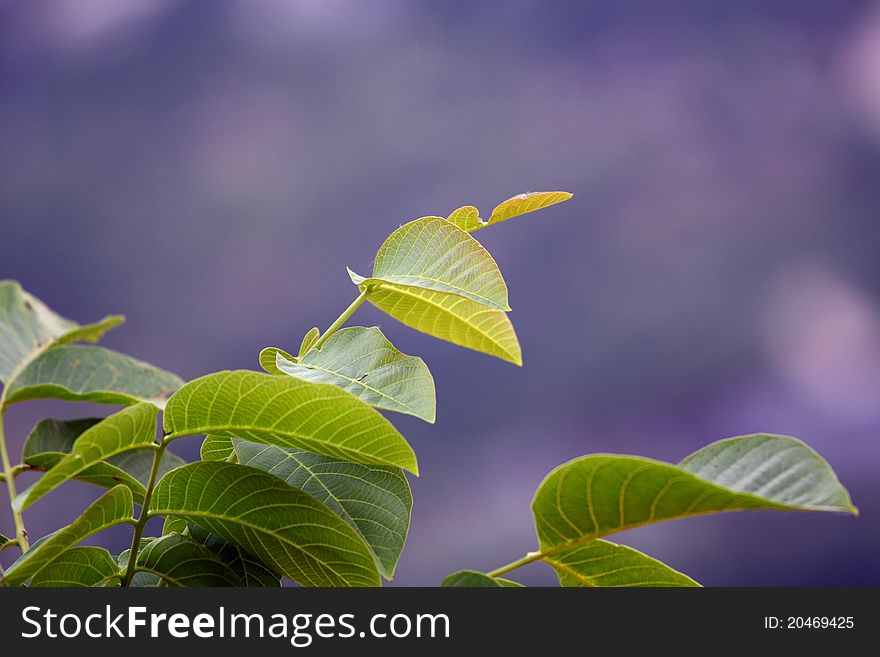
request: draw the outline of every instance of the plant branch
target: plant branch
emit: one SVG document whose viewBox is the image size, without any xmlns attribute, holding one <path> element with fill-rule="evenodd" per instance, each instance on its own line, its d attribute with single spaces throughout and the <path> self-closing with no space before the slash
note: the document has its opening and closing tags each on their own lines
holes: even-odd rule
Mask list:
<svg viewBox="0 0 880 657">
<path fill-rule="evenodd" d="M 544 554 L 540 552 L 530 552 L 523 557 L 517 560 L 496 569 L 486 574 L 490 577 L 498 577 L 521 567 L 542 559 Z"/>
<path fill-rule="evenodd" d="M 136 521 L 129 553 L 129 558 L 125 574 L 122 580 L 122 586 L 129 586 L 136 570 L 136 564 L 140 543 L 146 524 L 150 517 L 149 506 L 153 490 L 155 486 L 162 458 L 167 447 L 168 442 L 165 436 L 155 451 L 152 465 L 139 518 Z"/>
<path fill-rule="evenodd" d="M 345 323 L 363 303 L 366 299 L 368 290 L 364 289 L 360 294 L 350 305 L 331 325 L 319 338 L 312 347 L 312 349 L 318 349 L 323 346 L 326 342 L 338 329 L 342 327 Z"/>
<path fill-rule="evenodd" d="M 3 428 L 5 407 L 5 398 L 9 383 L 8 380 L 2 394 L 0 394 L 0 459 L 2 459 L 3 473 L 6 483 L 10 501 L 10 506 L 12 511 L 17 543 L 22 553 L 28 549 L 29 544 L 21 513 L 13 507 L 13 502 L 16 498 L 15 475 L 14 469 L 10 462 Z"/>
</svg>

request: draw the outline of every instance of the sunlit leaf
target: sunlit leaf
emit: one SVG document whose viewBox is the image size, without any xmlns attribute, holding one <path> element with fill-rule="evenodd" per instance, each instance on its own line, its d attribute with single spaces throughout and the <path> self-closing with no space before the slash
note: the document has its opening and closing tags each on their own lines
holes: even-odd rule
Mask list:
<svg viewBox="0 0 880 657">
<path fill-rule="evenodd" d="M 409 484 L 400 468 L 352 463 L 296 450 L 290 450 L 236 440 L 235 447 L 239 463 L 274 474 L 291 486 L 308 494 L 322 502 L 347 522 L 357 531 L 376 557 L 381 573 L 387 578 L 391 578 L 407 538 L 412 501 Z"/>
<path fill-rule="evenodd" d="M 277 347 L 266 347 L 259 353 L 259 362 L 262 369 L 269 374 L 283 374 L 278 368 L 276 363 L 278 358 L 280 357 L 290 361 L 296 361 L 297 357 L 293 356 L 287 352 Z"/>
<path fill-rule="evenodd" d="M 97 323 L 82 326 L 53 312 L 38 299 L 24 291 L 16 281 L 2 280 L 0 284 L 0 382 L 8 384 L 21 368 L 43 351 L 55 345 L 79 341 L 96 342 L 109 330 L 123 323 L 124 317 L 117 315 L 107 317 Z"/>
<path fill-rule="evenodd" d="M 465 230 L 474 231 L 519 216 L 545 208 L 565 201 L 571 198 L 572 194 L 568 192 L 555 191 L 551 192 L 534 192 L 517 195 L 501 203 L 495 208 L 487 221 L 478 221 L 477 225 Z M 452 215 L 449 220 L 453 221 Z"/>
<path fill-rule="evenodd" d="M 73 443 L 71 453 L 63 457 L 40 479 L 32 486 L 20 504 L 22 510 L 26 509 L 39 499 L 63 483 L 111 457 L 119 455 L 129 450 L 156 444 L 156 421 L 158 410 L 153 404 L 142 403 L 124 409 L 85 430 Z"/>
<path fill-rule="evenodd" d="M 173 533 L 186 533 L 188 526 L 186 519 L 184 518 L 172 516 L 169 516 L 164 519 L 162 534 L 164 536 Z"/>
<path fill-rule="evenodd" d="M 298 353 L 298 357 L 301 358 L 309 351 L 318 340 L 320 336 L 320 331 L 317 327 L 313 327 L 304 336 Z"/>
<path fill-rule="evenodd" d="M 85 510 L 79 517 L 66 527 L 56 532 L 45 539 L 37 542 L 9 568 L 0 580 L 0 586 L 19 586 L 82 540 L 108 527 L 132 521 L 133 507 L 132 495 L 127 487 L 120 485 L 107 492 Z"/>
<path fill-rule="evenodd" d="M 177 587 L 210 587 L 241 586 L 242 582 L 236 573 L 213 553 L 200 544 L 180 534 L 172 533 L 152 541 L 140 550 L 137 556 L 137 568 L 159 576 L 167 585 Z"/>
<path fill-rule="evenodd" d="M 8 404 L 33 399 L 45 398 L 127 405 L 146 401 L 162 407 L 166 397 L 184 383 L 176 375 L 120 353 L 96 346 L 72 345 L 63 345 L 44 351 L 22 369 L 10 384 L 6 392 Z"/>
<path fill-rule="evenodd" d="M 317 383 L 331 383 L 351 393 L 366 403 L 378 408 L 414 415 L 429 422 L 434 422 L 436 413 L 435 389 L 433 377 L 422 359 L 404 354 L 397 350 L 376 327 L 348 327 L 335 332 L 321 348 L 309 351 L 296 362 L 286 358 L 280 353 L 276 354 L 276 369 L 282 373 Z"/>
<path fill-rule="evenodd" d="M 491 577 L 483 573 L 471 570 L 462 570 L 454 573 L 445 578 L 440 586 L 445 587 L 486 588 L 515 587 L 522 587 L 522 585 L 512 581 L 497 577 Z"/>
<path fill-rule="evenodd" d="M 441 217 L 424 217 L 408 223 L 393 232 L 379 249 L 375 259 L 372 277 L 364 281 L 365 286 L 377 285 L 383 282 L 455 294 L 469 299 L 494 310 L 509 311 L 507 287 L 495 261 L 482 245 L 460 228 Z"/>
<path fill-rule="evenodd" d="M 30 586 L 35 587 L 90 587 L 105 583 L 109 586 L 119 586 L 120 580 L 112 576 L 119 574 L 119 567 L 109 552 L 104 548 L 88 546 L 79 546 L 70 548 L 63 552 L 47 566 L 41 569 L 32 577 Z"/>
<path fill-rule="evenodd" d="M 506 313 L 488 308 L 469 299 L 457 295 L 409 286 L 386 283 L 371 285 L 367 298 L 373 305 L 404 324 L 414 329 L 467 348 L 492 355 L 518 365 L 522 365 L 521 349 L 514 329 Z M 363 288 L 367 280 L 348 270 L 353 282 Z"/>
<path fill-rule="evenodd" d="M 479 229 L 482 225 L 477 207 L 472 206 L 463 206 L 453 211 L 446 219 L 451 222 L 466 232 L 470 232 Z"/>
<path fill-rule="evenodd" d="M 306 586 L 376 586 L 381 581 L 372 555 L 356 532 L 328 508 L 310 496 L 294 489 L 276 477 L 238 464 L 214 462 L 198 462 L 179 468 L 165 475 L 156 487 L 151 504 L 154 513 L 184 517 L 203 528 L 239 545 L 274 570 Z"/>
<path fill-rule="evenodd" d="M 392 425 L 377 411 L 354 396 L 332 385 L 314 383 L 288 376 L 278 376 L 248 371 L 226 371 L 205 376 L 188 383 L 170 398 L 164 414 L 164 428 L 170 439 L 196 434 L 238 437 L 255 442 L 299 449 L 356 462 L 402 467 L 417 474 L 416 458 L 412 449 Z"/>
<path fill-rule="evenodd" d="M 209 435 L 205 437 L 200 449 L 200 456 L 202 461 L 226 461 L 234 452 L 232 441 L 229 437 L 224 436 Z"/>
</svg>

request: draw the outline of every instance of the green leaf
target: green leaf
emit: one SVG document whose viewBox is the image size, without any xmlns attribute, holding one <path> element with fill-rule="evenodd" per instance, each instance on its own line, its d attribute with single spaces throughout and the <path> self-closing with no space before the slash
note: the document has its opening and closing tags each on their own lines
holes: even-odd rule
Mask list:
<svg viewBox="0 0 880 657">
<path fill-rule="evenodd" d="M 457 295 L 409 286 L 383 283 L 369 285 L 368 300 L 379 309 L 406 325 L 416 330 L 470 349 L 489 354 L 518 365 L 522 365 L 521 349 L 513 327 L 506 313 L 488 308 L 471 300 Z M 362 289 L 366 288 L 368 280 L 348 270 L 352 281 Z"/>
<path fill-rule="evenodd" d="M 380 580 L 372 555 L 353 529 L 325 506 L 305 493 L 295 490 L 276 477 L 242 465 L 216 462 L 198 462 L 173 470 L 160 480 L 152 498 L 151 509 L 154 513 L 184 517 L 203 528 L 239 545 L 274 570 L 305 586 L 377 586 Z"/>
<path fill-rule="evenodd" d="M 130 587 L 137 588 L 151 588 L 160 586 L 162 582 L 160 577 L 154 573 L 142 571 L 136 571 L 133 576 L 130 583 Z M 121 571 L 124 572 L 127 567 L 130 555 L 130 549 L 126 549 L 117 557 L 117 562 Z M 151 537 L 143 537 L 139 543 L 139 551 L 143 549 L 157 538 Z"/>
<path fill-rule="evenodd" d="M 560 203 L 572 198 L 572 194 L 568 192 L 554 191 L 552 192 L 534 192 L 517 195 L 499 204 L 493 211 L 488 221 L 484 222 L 478 219 L 474 222 L 473 214 L 470 209 L 472 206 L 461 207 L 448 218 L 461 228 L 470 232 L 484 228 L 521 215 L 536 211 L 555 204 Z"/>
<path fill-rule="evenodd" d="M 262 369 L 269 374 L 282 374 L 275 363 L 279 357 L 296 363 L 297 358 L 282 349 L 275 347 L 266 347 L 259 353 L 259 362 Z"/>
<path fill-rule="evenodd" d="M 32 578 L 31 587 L 92 587 L 104 583 L 113 586 L 119 586 L 120 580 L 112 577 L 120 572 L 118 565 L 109 552 L 104 548 L 88 546 L 78 546 L 66 550 L 47 566 L 39 570 Z"/>
<path fill-rule="evenodd" d="M 532 505 L 542 552 L 546 560 L 563 556 L 580 560 L 582 554 L 569 552 L 598 538 L 647 524 L 709 513 L 753 509 L 855 512 L 848 495 L 826 462 L 802 442 L 790 437 L 760 434 L 729 439 L 712 444 L 689 457 L 678 466 L 634 456 L 597 455 L 578 458 L 555 469 L 539 487 Z M 624 561 L 637 559 L 627 547 L 616 556 Z M 580 574 L 590 577 L 595 575 L 585 571 Z"/>
<path fill-rule="evenodd" d="M 77 438 L 88 429 L 101 422 L 104 418 L 88 418 L 75 420 L 46 419 L 39 422 L 30 433 L 23 448 L 22 462 L 38 470 L 49 470 L 70 453 Z M 123 483 L 131 489 L 135 503 L 142 503 L 155 451 L 150 448 L 140 448 L 112 456 L 107 460 L 89 467 L 74 476 L 78 480 L 107 488 Z M 182 459 L 166 449 L 160 466 L 159 475 L 186 463 Z"/>
<path fill-rule="evenodd" d="M 513 587 L 522 587 L 521 584 L 508 580 L 502 578 L 492 577 L 480 572 L 471 570 L 462 570 L 454 573 L 445 578 L 440 586 L 445 587 L 488 588 Z"/>
<path fill-rule="evenodd" d="M 226 371 L 205 376 L 186 384 L 169 399 L 164 416 L 165 432 L 172 438 L 198 434 L 237 437 L 256 442 L 284 447 L 291 447 L 355 462 L 402 467 L 416 474 L 418 470 L 415 453 L 393 426 L 375 410 L 352 395 L 332 385 L 313 383 L 286 376 L 275 376 L 251 371 Z"/>
<path fill-rule="evenodd" d="M 296 450 L 290 450 L 236 440 L 235 449 L 240 463 L 275 475 L 297 490 L 301 490 L 323 503 L 355 529 L 375 556 L 381 573 L 386 579 L 391 579 L 407 538 L 412 502 L 410 487 L 403 472 L 398 468 L 353 463 Z"/>
<path fill-rule="evenodd" d="M 17 544 L 16 539 L 10 538 L 0 534 L 0 553 L 4 550 Z"/>
<path fill-rule="evenodd" d="M 117 315 L 109 316 L 94 324 L 82 326 L 53 312 L 38 299 L 23 290 L 16 281 L 2 280 L 0 284 L 0 382 L 8 384 L 24 366 L 39 354 L 55 345 L 78 341 L 96 342 L 109 330 L 123 323 L 124 317 Z"/>
<path fill-rule="evenodd" d="M 10 384 L 6 392 L 7 404 L 33 399 L 54 398 L 65 400 L 127 405 L 146 401 L 162 407 L 166 397 L 183 383 L 176 375 L 120 353 L 94 346 L 65 345 L 52 348 L 40 354 L 21 371 Z"/>
<path fill-rule="evenodd" d="M 556 551 L 542 559 L 556 570 L 560 583 L 567 587 L 692 587 L 700 585 L 687 576 L 671 568 L 665 564 L 634 549 L 599 539 L 595 539 L 569 548 Z"/>
<path fill-rule="evenodd" d="M 180 534 L 173 533 L 152 541 L 138 552 L 137 568 L 159 576 L 166 584 L 176 587 L 242 586 L 242 582 L 236 573 L 215 555 L 202 545 Z"/>
<path fill-rule="evenodd" d="M 43 568 L 52 563 L 72 547 L 84 539 L 108 527 L 132 521 L 133 509 L 132 495 L 127 487 L 120 485 L 110 490 L 93 503 L 73 523 L 36 543 L 9 568 L 0 580 L 0 586 L 18 586 L 23 584 Z"/>
<path fill-rule="evenodd" d="M 188 525 L 185 518 L 170 516 L 164 519 L 162 535 L 164 536 L 172 533 L 183 534 L 188 530 Z"/>
<path fill-rule="evenodd" d="M 435 386 L 430 372 L 421 358 L 406 355 L 395 349 L 378 328 L 351 327 L 339 330 L 319 349 L 313 349 L 300 358 L 298 362 L 286 358 L 280 353 L 276 354 L 276 369 L 285 374 L 316 383 L 331 383 L 351 393 L 366 403 L 378 408 L 414 415 L 428 422 L 434 423 L 436 414 Z"/>
<path fill-rule="evenodd" d="M 453 211 L 447 219 L 464 231 L 469 232 L 476 230 L 482 227 L 482 223 L 480 219 L 478 209 L 474 206 L 463 206 Z"/>
<path fill-rule="evenodd" d="M 20 510 L 25 510 L 35 502 L 58 486 L 90 468 L 109 458 L 129 450 L 156 444 L 156 421 L 158 410 L 153 404 L 142 403 L 124 409 L 87 429 L 73 443 L 71 453 L 65 456 L 30 488 L 20 505 Z"/>
<path fill-rule="evenodd" d="M 186 523 L 190 537 L 204 546 L 230 567 L 238 576 L 245 587 L 263 587 L 276 588 L 281 586 L 281 576 L 273 571 L 261 561 L 243 549 L 238 545 L 204 529 L 193 523 Z"/>
<path fill-rule="evenodd" d="M 320 336 L 320 330 L 316 327 L 312 327 L 303 338 L 298 355 L 300 359 L 311 349 L 318 340 Z"/>
<path fill-rule="evenodd" d="M 455 225 L 441 217 L 424 217 L 408 223 L 393 232 L 379 249 L 375 259 L 372 277 L 365 280 L 364 285 L 368 287 L 386 283 L 460 295 L 494 310 L 509 311 L 507 287 L 495 261 L 479 242 Z"/>
<path fill-rule="evenodd" d="M 225 436 L 207 435 L 201 446 L 200 455 L 202 461 L 226 461 L 233 454 L 234 450 L 231 438 Z"/>
</svg>

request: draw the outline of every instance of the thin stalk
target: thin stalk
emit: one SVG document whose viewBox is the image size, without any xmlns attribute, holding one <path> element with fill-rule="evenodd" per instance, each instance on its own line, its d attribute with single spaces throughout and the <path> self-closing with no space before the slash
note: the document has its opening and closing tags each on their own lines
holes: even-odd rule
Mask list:
<svg viewBox="0 0 880 657">
<path fill-rule="evenodd" d="M 5 393 L 7 388 L 4 388 L 3 394 L 0 397 L 0 459 L 2 459 L 3 472 L 7 487 L 12 511 L 17 543 L 22 553 L 28 549 L 29 544 L 21 513 L 12 506 L 17 494 L 16 492 L 14 470 L 11 464 L 9 457 L 3 429 L 3 414 L 5 410 Z"/>
<path fill-rule="evenodd" d="M 149 506 L 153 490 L 155 486 L 162 458 L 167 447 L 167 442 L 164 437 L 162 441 L 154 451 L 154 457 L 139 517 L 135 523 L 133 535 L 129 553 L 129 559 L 124 577 L 122 581 L 122 586 L 129 586 L 134 575 L 140 542 L 147 522 L 149 518 Z"/>
<path fill-rule="evenodd" d="M 491 577 L 498 577 L 519 568 L 539 560 L 544 556 L 542 552 L 530 552 L 523 557 L 517 560 L 496 569 L 486 574 Z"/>
<path fill-rule="evenodd" d="M 360 294 L 349 306 L 328 328 L 313 345 L 311 349 L 318 349 L 323 346 L 326 342 L 338 329 L 342 327 L 345 323 L 364 302 L 366 299 L 368 290 L 364 289 Z"/>
</svg>

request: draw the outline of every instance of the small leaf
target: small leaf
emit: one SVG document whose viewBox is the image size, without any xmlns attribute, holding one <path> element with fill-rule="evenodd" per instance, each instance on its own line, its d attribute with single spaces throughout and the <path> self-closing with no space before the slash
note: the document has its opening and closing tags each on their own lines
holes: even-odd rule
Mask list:
<svg viewBox="0 0 880 657">
<path fill-rule="evenodd" d="M 82 540 L 106 528 L 123 523 L 132 522 L 133 508 L 132 494 L 126 486 L 117 486 L 103 495 L 86 509 L 79 517 L 66 527 L 56 532 L 45 539 L 37 542 L 9 568 L 0 580 L 0 586 L 19 586 Z"/>
<path fill-rule="evenodd" d="M 166 584 L 176 587 L 210 587 L 241 586 L 242 582 L 236 573 L 215 555 L 203 546 L 180 534 L 173 533 L 152 541 L 138 552 L 137 567 L 159 576 Z"/>
<path fill-rule="evenodd" d="M 200 451 L 201 461 L 227 461 L 234 451 L 232 440 L 225 436 L 207 435 L 203 442 Z"/>
<path fill-rule="evenodd" d="M 507 287 L 495 261 L 479 242 L 455 225 L 440 217 L 424 217 L 408 223 L 393 232 L 380 248 L 375 259 L 372 277 L 363 281 L 366 287 L 387 283 L 453 294 L 470 299 L 480 305 L 499 311 L 509 311 Z"/>
<path fill-rule="evenodd" d="M 373 305 L 404 324 L 414 329 L 467 348 L 492 355 L 518 365 L 522 365 L 521 349 L 513 327 L 506 313 L 488 308 L 469 299 L 456 295 L 408 286 L 385 283 L 370 286 L 367 298 Z M 365 287 L 367 280 L 348 270 L 354 283 Z"/>
<path fill-rule="evenodd" d="M 700 585 L 689 577 L 650 557 L 634 549 L 599 539 L 595 539 L 573 547 L 556 551 L 542 559 L 556 570 L 560 583 L 567 587 L 691 587 Z"/>
<path fill-rule="evenodd" d="M 17 545 L 17 541 L 15 539 L 7 537 L 1 534 L 0 535 L 0 552 L 12 546 Z"/>
<path fill-rule="evenodd" d="M 136 571 L 131 580 L 129 586 L 135 588 L 152 588 L 160 586 L 162 582 L 160 577 L 154 573 L 141 571 Z M 121 553 L 117 559 L 118 566 L 123 573 L 126 570 L 128 563 L 131 550 L 127 549 Z M 143 549 L 156 539 L 153 537 L 143 537 L 139 543 L 139 551 Z"/>
<path fill-rule="evenodd" d="M 572 193 L 555 191 L 553 192 L 534 192 L 517 195 L 499 204 L 493 211 L 488 221 L 480 224 L 477 228 L 482 228 L 502 222 L 515 217 L 539 210 L 552 205 L 566 201 L 572 197 Z"/>
<path fill-rule="evenodd" d="M 172 533 L 183 534 L 188 530 L 188 525 L 186 519 L 173 516 L 167 516 L 164 520 L 162 535 L 164 536 Z"/>
<path fill-rule="evenodd" d="M 70 453 L 77 438 L 85 431 L 103 420 L 103 418 L 87 418 L 76 420 L 66 420 L 46 419 L 39 422 L 30 433 L 23 448 L 22 461 L 33 468 L 45 471 L 50 469 Z M 142 503 L 154 456 L 154 450 L 150 448 L 140 448 L 115 455 L 76 474 L 77 480 L 108 488 L 123 484 L 131 489 L 135 503 Z M 186 463 L 182 459 L 166 449 L 160 466 L 159 475 Z"/>
<path fill-rule="evenodd" d="M 109 458 L 135 448 L 141 448 L 156 443 L 156 421 L 158 410 L 153 404 L 142 403 L 127 408 L 107 418 L 83 432 L 73 444 L 71 453 L 65 456 L 40 479 L 28 492 L 21 504 L 21 510 L 25 510 L 35 502 L 58 486 L 91 467 L 96 465 Z"/>
<path fill-rule="evenodd" d="M 82 326 L 53 312 L 38 299 L 23 290 L 16 281 L 2 280 L 0 284 L 0 382 L 8 384 L 21 368 L 40 353 L 55 345 L 78 341 L 96 342 L 109 330 L 123 323 L 124 317 L 118 315 L 109 316 L 94 324 Z"/>
<path fill-rule="evenodd" d="M 108 551 L 104 548 L 88 546 L 80 546 L 70 548 L 62 553 L 51 563 L 37 572 L 32 578 L 30 587 L 91 587 L 106 583 L 111 586 L 119 586 L 120 580 L 112 576 L 119 574 L 120 570 L 116 562 Z"/>
<path fill-rule="evenodd" d="M 208 375 L 187 383 L 169 399 L 164 416 L 164 428 L 170 439 L 196 434 L 238 437 L 254 442 L 301 449 L 355 462 L 402 467 L 416 474 L 418 470 L 415 453 L 393 426 L 375 410 L 352 395 L 332 385 L 313 383 L 286 376 L 275 376 L 251 371 L 226 371 Z"/>
<path fill-rule="evenodd" d="M 277 358 L 281 357 L 296 363 L 297 358 L 277 347 L 266 347 L 259 353 L 259 362 L 262 369 L 269 374 L 282 374 L 276 364 Z"/>
<path fill-rule="evenodd" d="M 236 543 L 274 570 L 305 586 L 377 586 L 380 581 L 373 557 L 358 535 L 339 517 L 310 496 L 292 488 L 276 477 L 242 465 L 216 462 L 193 463 L 168 473 L 156 486 L 150 508 L 156 514 L 181 516 L 228 541 Z"/>
<path fill-rule="evenodd" d="M 710 445 L 689 457 L 678 466 L 633 456 L 595 455 L 576 459 L 552 471 L 539 488 L 532 505 L 542 552 L 546 560 L 573 553 L 579 561 L 582 555 L 571 551 L 598 538 L 651 523 L 709 513 L 749 509 L 855 512 L 848 495 L 826 462 L 802 442 L 794 438 L 761 434 L 734 438 Z M 627 547 L 616 556 L 626 561 L 636 558 Z"/>
<path fill-rule="evenodd" d="M 203 545 L 231 568 L 238 575 L 244 587 L 264 587 L 275 588 L 281 586 L 281 576 L 273 571 L 261 561 L 243 549 L 238 545 L 204 529 L 193 523 L 186 523 L 191 538 Z"/>
<path fill-rule="evenodd" d="M 176 375 L 120 353 L 94 346 L 65 345 L 52 348 L 40 354 L 23 369 L 10 384 L 6 392 L 8 404 L 32 399 L 51 398 L 73 401 L 88 401 L 109 404 L 129 405 L 143 401 L 149 402 L 161 407 L 166 397 L 183 383 Z"/>
<path fill-rule="evenodd" d="M 323 503 L 356 530 L 375 556 L 382 575 L 388 579 L 392 577 L 407 537 L 412 503 L 410 487 L 401 469 L 384 466 L 358 464 L 296 450 L 290 450 L 242 441 L 236 441 L 235 447 L 240 463 L 275 475 L 297 490 L 301 490 Z"/>
<path fill-rule="evenodd" d="M 316 327 L 312 327 L 303 338 L 298 355 L 300 359 L 313 347 L 320 337 L 320 330 Z M 294 360 L 289 358 L 288 358 L 288 360 Z"/>
<path fill-rule="evenodd" d="M 351 327 L 338 330 L 321 348 L 311 350 L 297 362 L 289 360 L 279 353 L 276 357 L 276 369 L 285 374 L 317 383 L 331 383 L 351 393 L 366 403 L 378 408 L 414 415 L 428 422 L 434 423 L 436 412 L 435 385 L 430 372 L 422 359 L 401 353 L 389 342 L 378 328 Z"/>
<path fill-rule="evenodd" d="M 454 573 L 445 578 L 440 586 L 445 587 L 488 588 L 515 587 L 522 587 L 522 585 L 512 581 L 500 578 L 492 577 L 480 572 L 471 570 L 462 570 Z"/>
<path fill-rule="evenodd" d="M 483 224 L 479 216 L 479 212 L 477 208 L 473 206 L 463 206 L 453 211 L 447 219 L 464 231 L 469 232 L 481 228 Z"/>
</svg>

